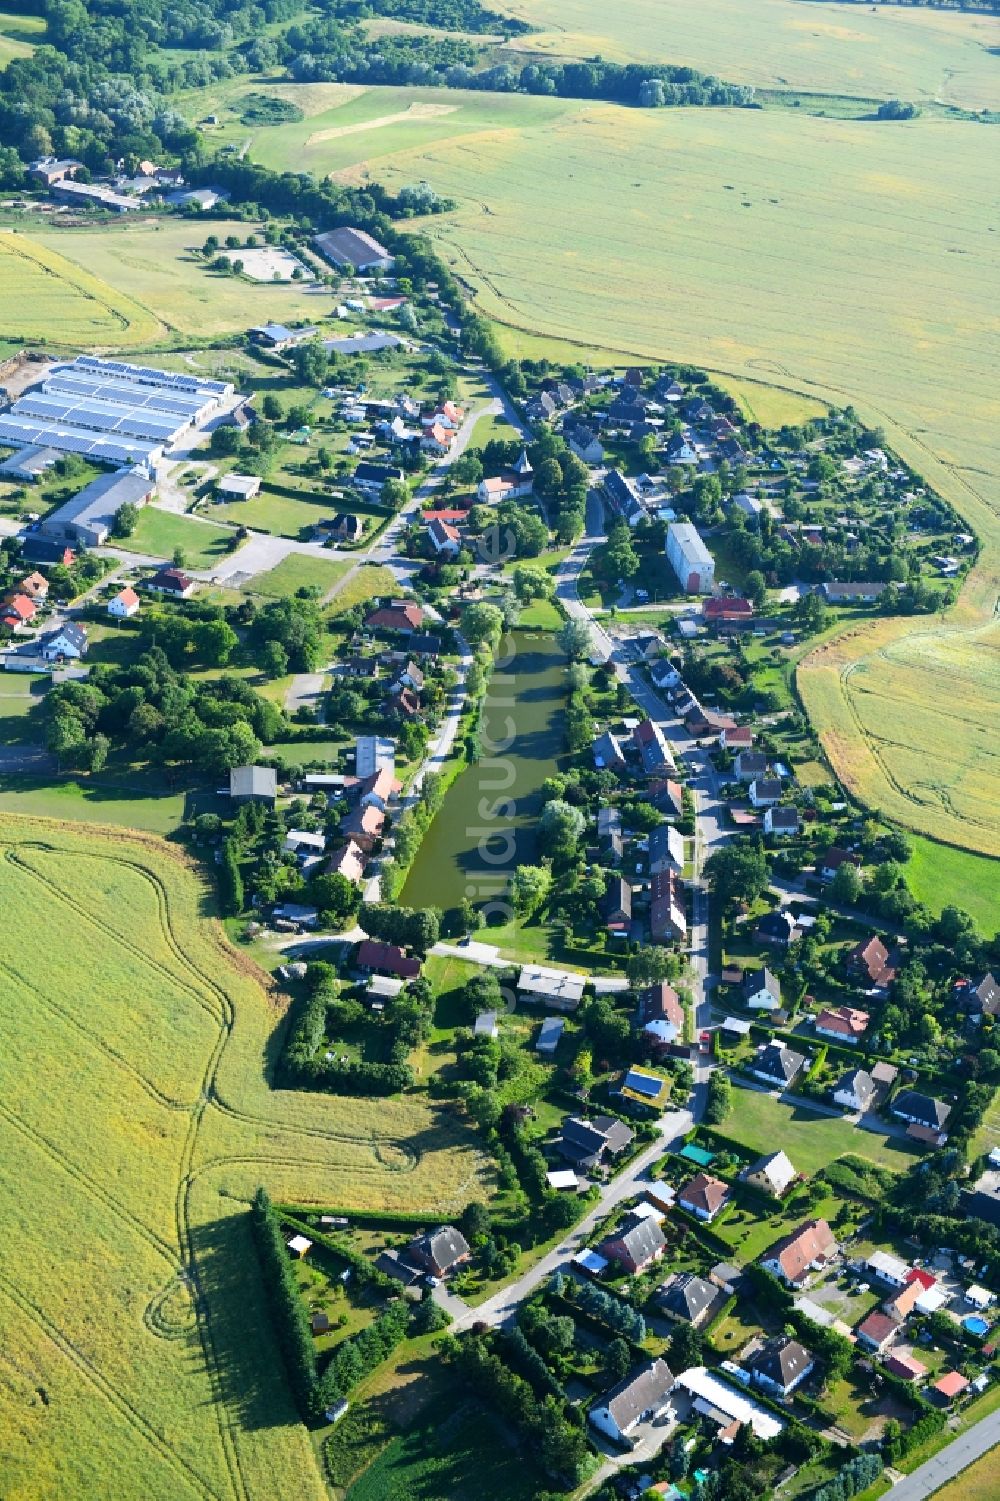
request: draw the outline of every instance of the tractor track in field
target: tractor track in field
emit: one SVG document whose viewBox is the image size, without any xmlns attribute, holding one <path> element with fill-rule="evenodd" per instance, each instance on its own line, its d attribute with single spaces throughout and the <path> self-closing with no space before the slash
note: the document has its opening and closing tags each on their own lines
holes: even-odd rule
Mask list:
<svg viewBox="0 0 1000 1501">
<path fill-rule="evenodd" d="M 203 1069 L 197 1098 L 188 1105 L 173 1101 L 55 1002 L 51 1007 L 97 1045 L 114 1064 L 129 1073 L 158 1105 L 190 1112 L 180 1156 L 174 1202 L 177 1251 L 161 1242 L 155 1247 L 175 1268 L 175 1275 L 148 1303 L 142 1315 L 144 1326 L 154 1338 L 182 1338 L 187 1331 L 162 1317 L 162 1304 L 182 1280 L 189 1286 L 194 1323 L 213 1397 L 213 1409 L 232 1495 L 239 1501 L 249 1501 L 253 1491 L 244 1470 L 238 1440 L 239 1425 L 226 1396 L 223 1360 L 196 1252 L 192 1195 L 200 1180 L 229 1166 L 279 1166 L 294 1170 L 311 1167 L 329 1171 L 333 1167 L 327 1158 L 272 1153 L 220 1155 L 196 1164 L 201 1127 L 209 1107 L 240 1124 L 313 1143 L 316 1149 L 334 1144 L 371 1151 L 372 1161 L 352 1163 L 354 1173 L 376 1179 L 387 1171 L 376 1155 L 381 1139 L 370 1134 L 285 1123 L 232 1106 L 222 1096 L 218 1081 L 219 1068 L 234 1026 L 235 1008 L 227 991 L 186 956 L 173 933 L 169 896 L 164 883 L 141 861 L 115 856 L 115 863 L 128 865 L 153 890 L 162 939 L 181 972 L 143 952 L 134 940 L 92 912 L 6 841 L 5 858 L 24 876 L 42 885 L 53 899 L 72 909 L 86 924 L 196 1002 L 213 1019 L 218 1031 Z M 81 1173 L 81 1183 L 148 1238 L 151 1233 Z M 406 1171 L 413 1171 L 421 1160 L 404 1137 L 385 1138 L 408 1157 Z M 38 1321 L 67 1354 L 74 1348 L 39 1312 Z M 25 848 L 57 856 L 64 853 L 57 845 L 38 840 L 25 842 Z M 97 1385 L 103 1381 L 116 1406 L 126 1402 L 120 1393 L 96 1373 Z M 206 1497 L 223 1500 L 192 1472 Z M 139 1423 L 149 1426 L 136 1409 L 130 1407 Z M 90 859 L 105 860 L 112 857 L 88 853 Z M 465 1185 L 456 1191 L 455 1203 L 465 1193 Z M 50 1156 L 56 1149 L 44 1142 Z"/>
<path fill-rule="evenodd" d="M 143 1439 L 169 1468 L 175 1471 L 188 1488 L 206 1501 L 225 1501 L 224 1496 L 218 1491 L 161 1436 L 135 1405 L 47 1315 L 22 1289 L 18 1287 L 0 1269 L 0 1290 L 73 1366 L 77 1371 L 124 1419 L 130 1429 Z"/>
</svg>

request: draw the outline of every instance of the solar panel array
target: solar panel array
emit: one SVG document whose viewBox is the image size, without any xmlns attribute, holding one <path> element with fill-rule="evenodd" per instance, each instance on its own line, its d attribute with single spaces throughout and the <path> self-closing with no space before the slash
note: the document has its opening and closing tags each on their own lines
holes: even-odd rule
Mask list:
<svg viewBox="0 0 1000 1501">
<path fill-rule="evenodd" d="M 144 410 L 121 405 L 41 394 L 29 394 L 15 402 L 13 414 L 60 424 L 164 443 L 170 443 L 176 434 L 187 425 L 186 420 L 173 415 Z"/>
<path fill-rule="evenodd" d="M 233 389 L 231 383 L 208 379 L 184 373 L 170 372 L 92 356 L 85 355 L 77 357 L 73 368 L 87 370 L 106 377 L 160 386 L 183 391 L 202 391 L 208 394 L 219 396 L 231 394 Z"/>
<path fill-rule="evenodd" d="M 137 385 L 126 385 L 120 382 L 102 380 L 91 375 L 77 374 L 70 370 L 52 375 L 42 384 L 45 394 L 77 397 L 116 402 L 143 408 L 150 407 L 160 411 L 198 420 L 215 405 L 214 399 L 195 392 L 177 392 L 161 388 L 143 388 Z"/>
<path fill-rule="evenodd" d="M 156 462 L 162 452 L 162 445 L 104 432 L 76 428 L 7 413 L 0 416 L 0 444 L 21 447 L 33 444 L 39 444 L 65 452 L 88 456 L 95 460 L 120 465 L 131 463 Z"/>
</svg>

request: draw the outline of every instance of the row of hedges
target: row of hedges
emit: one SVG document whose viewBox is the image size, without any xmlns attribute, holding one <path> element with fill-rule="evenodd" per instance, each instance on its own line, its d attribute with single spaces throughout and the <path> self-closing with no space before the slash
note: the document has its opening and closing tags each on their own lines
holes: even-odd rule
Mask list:
<svg viewBox="0 0 1000 1501">
<path fill-rule="evenodd" d="M 252 1231 L 277 1338 L 297 1406 L 304 1421 L 321 1421 L 326 1411 L 383 1361 L 408 1333 L 411 1307 L 401 1299 L 389 1305 L 372 1324 L 336 1347 L 324 1371 L 320 1373 L 307 1309 L 300 1295 L 282 1228 L 282 1218 L 263 1186 L 255 1194 L 251 1209 Z M 344 1258 L 373 1284 L 395 1286 L 368 1264 L 358 1253 L 307 1225 L 292 1221 L 293 1225 Z"/>
</svg>

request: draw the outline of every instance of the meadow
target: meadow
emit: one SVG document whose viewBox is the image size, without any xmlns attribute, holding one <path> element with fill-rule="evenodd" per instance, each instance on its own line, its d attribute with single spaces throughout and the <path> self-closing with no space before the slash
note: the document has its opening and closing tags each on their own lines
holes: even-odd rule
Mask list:
<svg viewBox="0 0 1000 1501">
<path fill-rule="evenodd" d="M 317 588 L 324 594 L 336 586 L 352 566 L 349 562 L 291 553 L 268 572 L 255 576 L 248 587 L 248 592 L 279 598 L 295 594 L 298 589 L 308 587 Z"/>
<path fill-rule="evenodd" d="M 734 1087 L 732 1109 L 720 1129 L 721 1134 L 759 1154 L 773 1149 L 779 1141 L 798 1171 L 812 1177 L 837 1157 L 850 1154 L 869 1159 L 880 1166 L 903 1170 L 911 1164 L 914 1156 L 908 1145 L 895 1139 L 857 1128 L 841 1118 L 824 1115 L 805 1107 L 786 1104 L 757 1089 Z"/>
<path fill-rule="evenodd" d="M 992 1501 L 1000 1491 L 1000 1452 L 994 1449 L 980 1458 L 935 1494 L 937 1501 Z"/>
<path fill-rule="evenodd" d="M 979 566 L 951 615 L 867 623 L 802 661 L 798 687 L 836 768 L 857 796 L 907 827 L 988 854 L 1000 854 L 1000 751 L 983 729 L 1000 714 L 999 631 L 992 609 L 1000 587 L 999 462 L 993 436 L 999 408 L 992 372 L 997 331 L 987 138 L 971 123 L 926 118 L 896 125 L 820 118 L 791 111 L 643 111 L 557 100 L 543 125 L 482 125 L 457 139 L 379 159 L 371 173 L 395 186 L 425 178 L 460 207 L 424 226 L 516 354 L 536 349 L 539 336 L 620 361 L 629 357 L 691 361 L 722 375 L 829 403 L 855 405 L 916 470 L 951 500 L 984 542 Z M 366 173 L 376 131 L 322 142 L 313 170 L 343 170 L 348 146 L 356 161 L 348 176 Z M 255 139 L 252 155 L 291 166 L 297 142 L 281 127 Z M 389 90 L 395 107 L 434 96 L 431 90 Z"/>
<path fill-rule="evenodd" d="M 103 228 L 57 229 L 46 226 L 30 233 L 31 253 L 54 254 L 71 267 L 71 284 L 83 278 L 104 289 L 108 308 L 135 309 L 135 318 L 116 333 L 77 334 L 62 325 L 54 315 L 19 296 L 10 304 L 14 317 L 4 318 L 4 326 L 21 329 L 27 334 L 67 344 L 110 343 L 135 346 L 167 337 L 167 333 L 203 339 L 246 329 L 250 325 L 273 318 L 291 321 L 317 316 L 330 305 L 322 293 L 303 291 L 297 283 L 274 285 L 252 283 L 211 272 L 197 253 L 209 228 L 181 218 L 147 218 Z M 212 219 L 210 230 L 222 239 L 230 232 L 244 238 L 255 226 L 240 222 Z M 24 325 L 25 310 L 30 309 L 31 329 Z M 20 234 L 15 237 L 20 244 L 30 238 Z M 0 315 L 5 303 L 0 297 Z"/>
<path fill-rule="evenodd" d="M 0 1289 L 4 1381 L 0 1385 L 0 1492 L 10 1501 L 147 1496 L 152 1501 L 251 1501 L 287 1491 L 311 1501 L 326 1495 L 309 1437 L 295 1420 L 250 1243 L 245 1206 L 261 1180 L 277 1198 L 453 1213 L 478 1187 L 484 1163 L 457 1123 L 412 1100 L 366 1101 L 275 1091 L 269 1083 L 274 1041 L 286 1003 L 262 987 L 260 972 L 228 948 L 211 914 L 213 897 L 181 856 L 158 840 L 0 815 L 0 896 L 5 916 L 2 1008 L 7 1041 L 0 1064 L 4 1148 L 0 1173 L 0 1235 L 6 1251 Z M 45 971 L 37 961 L 44 926 Z"/>
<path fill-rule="evenodd" d="M 686 65 L 731 81 L 763 88 L 877 99 L 938 100 L 973 110 L 996 105 L 1000 86 L 990 49 L 998 43 L 995 18 L 909 7 L 798 3 L 794 0 L 702 0 L 696 5 L 658 0 L 630 0 L 629 6 L 609 5 L 603 0 L 508 0 L 501 8 L 540 29 L 512 40 L 510 50 L 555 58 L 600 56 L 618 62 L 651 60 Z"/>
<path fill-rule="evenodd" d="M 42 16 L 20 15 L 0 10 L 0 68 L 4 67 L 12 58 L 29 56 L 44 39 L 46 21 Z"/>
<path fill-rule="evenodd" d="M 128 538 L 115 540 L 114 545 L 122 550 L 162 558 L 169 562 L 178 546 L 183 550 L 184 566 L 197 570 L 209 570 L 227 553 L 234 534 L 232 529 L 147 505 L 140 512 L 134 529 Z"/>
</svg>

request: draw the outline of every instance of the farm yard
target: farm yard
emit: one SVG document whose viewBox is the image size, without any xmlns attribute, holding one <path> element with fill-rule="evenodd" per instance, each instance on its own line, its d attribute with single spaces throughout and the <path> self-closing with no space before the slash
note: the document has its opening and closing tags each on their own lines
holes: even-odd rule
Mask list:
<svg viewBox="0 0 1000 1501">
<path fill-rule="evenodd" d="M 788 112 L 644 111 L 534 100 L 533 109 L 552 104 L 543 126 L 517 121 L 513 97 L 509 129 L 470 119 L 461 140 L 379 157 L 370 172 L 395 187 L 422 177 L 459 203 L 458 212 L 429 220 L 427 230 L 487 313 L 496 318 L 514 355 L 543 335 L 607 350 L 612 357 L 688 359 L 737 379 L 773 380 L 816 399 L 853 404 L 961 513 L 984 541 L 978 569 L 950 618 L 875 622 L 802 662 L 799 688 L 837 770 L 859 796 L 910 828 L 987 853 L 1000 853 L 1000 804 L 982 795 L 996 773 L 996 747 L 985 745 L 979 728 L 1000 708 L 993 604 L 1000 582 L 1000 528 L 990 489 L 1000 477 L 992 435 L 997 407 L 987 338 L 965 333 L 990 327 L 986 156 L 968 149 L 970 123 L 927 118 L 889 128 Z M 315 143 L 313 169 L 340 172 L 366 162 L 370 144 L 363 133 Z M 257 134 L 250 154 L 272 166 L 291 166 L 302 143 L 303 122 Z M 592 294 L 610 258 L 617 267 L 613 302 Z M 431 96 L 432 90 L 392 90 L 394 102 Z M 385 107 L 355 95 L 344 112 Z M 958 701 L 939 692 L 944 680 L 958 683 Z"/>
<path fill-rule="evenodd" d="M 208 894 L 183 860 L 158 841 L 0 817 L 0 891 L 6 922 L 2 1112 L 9 1145 L 0 1190 L 7 1248 L 31 1246 L 31 1255 L 6 1255 L 0 1290 L 6 1377 L 0 1400 L 0 1493 L 36 1500 L 91 1492 L 96 1474 L 104 1497 L 254 1499 L 284 1488 L 317 1501 L 325 1494 L 305 1430 L 295 1422 L 250 1245 L 245 1202 L 261 1180 L 278 1196 L 447 1213 L 468 1200 L 483 1168 L 479 1155 L 456 1127 L 410 1100 L 367 1102 L 271 1091 L 264 1061 L 284 1009 L 201 916 Z M 46 970 L 39 972 L 37 936 L 45 924 Z M 58 1204 L 59 1212 L 38 1221 L 41 1203 Z"/>
</svg>

